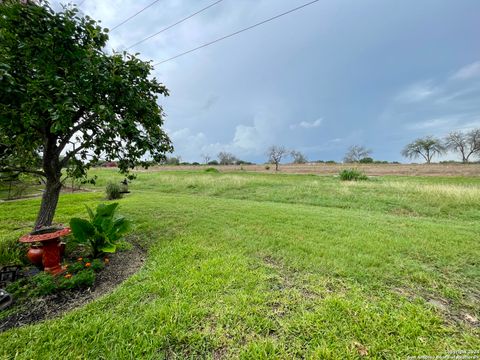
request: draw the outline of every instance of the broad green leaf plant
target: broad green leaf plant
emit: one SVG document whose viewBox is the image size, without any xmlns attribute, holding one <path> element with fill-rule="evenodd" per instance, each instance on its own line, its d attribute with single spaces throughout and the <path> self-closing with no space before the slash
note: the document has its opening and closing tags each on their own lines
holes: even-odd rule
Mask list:
<svg viewBox="0 0 480 360">
<path fill-rule="evenodd" d="M 116 211 L 118 207 L 118 203 L 107 204 L 98 204 L 95 214 L 87 205 L 86 207 L 91 221 L 79 218 L 72 218 L 70 221 L 70 226 L 72 230 L 74 238 L 74 242 L 91 247 L 93 257 L 98 257 L 104 253 L 112 253 L 116 251 L 117 243 L 130 229 L 130 222 L 122 216 L 116 216 Z"/>
</svg>

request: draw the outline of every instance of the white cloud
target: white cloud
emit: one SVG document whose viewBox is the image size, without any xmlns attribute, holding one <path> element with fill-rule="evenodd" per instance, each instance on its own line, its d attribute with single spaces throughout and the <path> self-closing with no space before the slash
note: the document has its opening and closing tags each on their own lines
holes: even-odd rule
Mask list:
<svg viewBox="0 0 480 360">
<path fill-rule="evenodd" d="M 458 123 L 458 118 L 454 117 L 446 117 L 444 118 L 438 118 L 430 119 L 414 123 L 409 124 L 405 127 L 409 130 L 419 130 L 436 129 L 441 128 L 447 126 L 452 126 Z"/>
<path fill-rule="evenodd" d="M 460 69 L 451 76 L 451 79 L 458 80 L 466 80 L 477 77 L 480 77 L 480 61 L 478 61 L 471 64 L 465 66 Z"/>
<path fill-rule="evenodd" d="M 298 127 L 300 127 L 306 129 L 314 128 L 318 127 L 322 124 L 323 120 L 324 119 L 320 118 L 316 120 L 311 122 L 303 121 L 297 124 L 294 124 L 290 125 L 290 129 L 294 129 Z"/>
<path fill-rule="evenodd" d="M 231 152 L 240 158 L 249 157 L 247 156 L 263 153 L 267 147 L 275 142 L 275 130 L 276 124 L 268 114 L 261 112 L 254 116 L 253 124 L 250 126 L 242 124 L 236 126 L 232 140 L 225 142 L 210 142 L 207 136 L 202 132 L 195 133 L 189 128 L 183 128 L 173 131 L 167 131 L 172 141 L 175 148 L 175 153 L 187 161 L 199 161 L 201 154 L 208 154 L 214 158 L 221 151 Z"/>
<path fill-rule="evenodd" d="M 425 81 L 413 84 L 399 93 L 396 97 L 395 100 L 399 102 L 406 103 L 411 103 L 423 101 L 439 93 L 442 90 L 438 87 L 434 86 L 430 80 L 429 81 Z"/>
<path fill-rule="evenodd" d="M 246 126 L 242 124 L 236 126 L 232 146 L 244 153 L 248 153 L 258 151 L 263 151 L 273 140 L 273 132 L 272 125 L 273 123 L 269 117 L 264 114 L 256 114 L 254 121 L 253 126 Z"/>
</svg>

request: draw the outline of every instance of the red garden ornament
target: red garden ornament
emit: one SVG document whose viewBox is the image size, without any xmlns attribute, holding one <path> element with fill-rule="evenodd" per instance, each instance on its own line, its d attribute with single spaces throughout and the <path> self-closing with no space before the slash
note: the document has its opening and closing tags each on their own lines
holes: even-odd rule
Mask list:
<svg viewBox="0 0 480 360">
<path fill-rule="evenodd" d="M 64 248 L 62 245 L 60 237 L 71 234 L 71 230 L 69 227 L 58 229 L 54 231 L 45 233 L 43 229 L 23 236 L 18 240 L 23 243 L 41 243 L 43 252 L 42 255 L 42 263 L 44 267 L 44 271 L 54 275 L 64 272 L 65 268 L 61 266 L 61 259 Z M 38 265 L 38 252 L 29 250 L 28 255 L 32 262 L 37 261 Z"/>
</svg>

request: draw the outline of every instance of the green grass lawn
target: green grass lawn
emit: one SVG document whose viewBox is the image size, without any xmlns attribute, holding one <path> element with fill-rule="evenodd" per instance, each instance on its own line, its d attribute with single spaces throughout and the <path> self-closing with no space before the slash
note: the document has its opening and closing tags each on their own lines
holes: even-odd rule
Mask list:
<svg viewBox="0 0 480 360">
<path fill-rule="evenodd" d="M 445 178 L 377 177 L 365 182 L 346 183 L 330 176 L 237 173 L 209 174 L 200 172 L 141 172 L 130 186 L 131 194 L 121 200 L 120 212 L 134 221 L 133 236 L 150 248 L 145 266 L 112 293 L 57 319 L 0 334 L 0 356 L 7 358 L 163 359 L 206 358 L 283 359 L 300 358 L 323 359 L 354 359 L 366 354 L 367 358 L 394 359 L 417 355 L 446 355 L 451 351 L 480 349 L 480 327 L 471 320 L 480 317 L 480 178 Z M 39 199 L 0 203 L 0 246 L 30 230 L 39 207 Z M 121 177 L 111 170 L 94 170 L 98 177 L 97 192 L 62 194 L 55 220 L 66 223 L 73 216 L 85 216 L 84 204 L 94 205 L 104 201 L 103 187 L 108 180 L 120 181 Z M 16 254 L 2 254 L 0 247 L 0 263 L 15 259 Z"/>
</svg>

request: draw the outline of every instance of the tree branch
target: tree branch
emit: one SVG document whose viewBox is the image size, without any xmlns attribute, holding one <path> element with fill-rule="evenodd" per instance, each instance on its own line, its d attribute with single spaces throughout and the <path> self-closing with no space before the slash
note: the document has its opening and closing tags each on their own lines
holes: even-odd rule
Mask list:
<svg viewBox="0 0 480 360">
<path fill-rule="evenodd" d="M 85 149 L 86 148 L 86 144 L 84 144 L 82 145 L 76 149 L 67 153 L 60 163 L 62 167 L 62 168 L 67 165 L 68 162 L 72 157 L 73 156 L 79 153 L 80 151 Z"/>
<path fill-rule="evenodd" d="M 91 118 L 74 126 L 69 132 L 67 132 L 60 143 L 58 147 L 58 153 L 61 153 L 66 145 L 67 145 L 71 138 L 76 132 L 80 130 L 86 125 L 92 122 L 93 122 L 93 117 Z M 73 117 L 74 119 L 74 123 L 78 121 L 81 119 L 85 112 L 85 108 L 81 107 L 77 110 L 77 111 Z"/>
<path fill-rule="evenodd" d="M 45 177 L 46 175 L 43 171 L 31 169 L 24 168 L 4 167 L 0 167 L 0 170 L 3 172 L 15 172 L 28 173 L 37 175 Z"/>
</svg>

